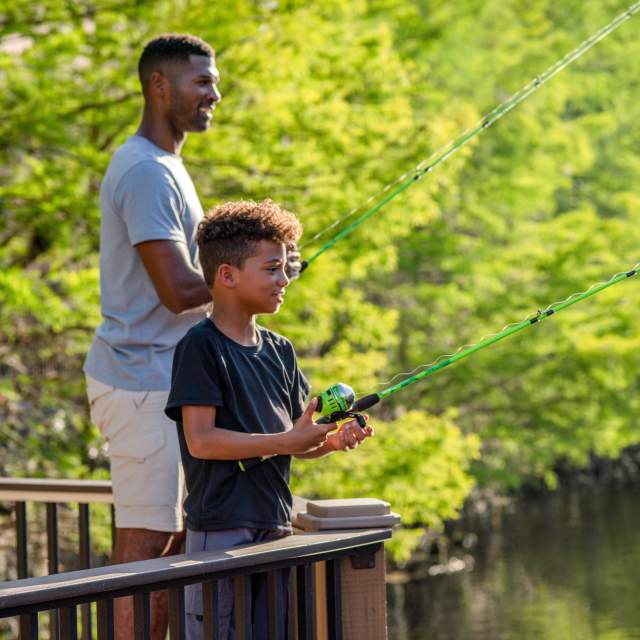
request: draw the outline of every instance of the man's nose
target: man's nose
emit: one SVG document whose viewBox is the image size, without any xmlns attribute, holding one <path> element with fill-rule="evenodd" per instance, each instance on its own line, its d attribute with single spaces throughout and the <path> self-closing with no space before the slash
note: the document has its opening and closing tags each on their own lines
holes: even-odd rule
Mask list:
<svg viewBox="0 0 640 640">
<path fill-rule="evenodd" d="M 212 85 L 210 93 L 214 103 L 218 103 L 221 101 L 222 97 L 220 92 L 217 86 L 216 85 Z"/>
</svg>

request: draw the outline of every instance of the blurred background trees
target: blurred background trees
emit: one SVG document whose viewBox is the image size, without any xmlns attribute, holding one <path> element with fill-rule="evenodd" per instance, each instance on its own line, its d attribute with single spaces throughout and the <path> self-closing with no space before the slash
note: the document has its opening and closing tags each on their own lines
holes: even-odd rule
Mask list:
<svg viewBox="0 0 640 640">
<path fill-rule="evenodd" d="M 101 441 L 88 419 L 81 365 L 99 316 L 98 270 L 99 184 L 112 153 L 137 126 L 141 105 L 135 66 L 143 44 L 159 32 L 188 31 L 207 39 L 217 49 L 223 98 L 210 133 L 189 137 L 183 154 L 205 207 L 230 199 L 271 197 L 301 215 L 306 239 L 369 198 L 475 121 L 627 7 L 619 0 L 595 3 L 507 0 L 419 0 L 241 1 L 163 0 L 78 2 L 0 2 L 0 369 L 1 474 L 60 477 L 105 477 L 108 473 Z M 636 17 L 316 262 L 290 289 L 281 314 L 260 321 L 292 338 L 315 392 L 340 379 L 367 393 L 381 381 L 435 359 L 638 262 L 640 150 L 640 44 Z M 475 483 L 507 492 L 529 482 L 555 486 L 558 465 L 584 466 L 592 452 L 613 457 L 638 438 L 640 340 L 636 325 L 640 291 L 635 281 L 620 285 L 544 324 L 404 391 L 376 409 L 377 438 L 355 454 L 295 464 L 295 491 L 308 496 L 372 495 L 390 500 L 409 528 L 398 544 L 405 556 L 422 529 L 454 516 Z"/>
</svg>

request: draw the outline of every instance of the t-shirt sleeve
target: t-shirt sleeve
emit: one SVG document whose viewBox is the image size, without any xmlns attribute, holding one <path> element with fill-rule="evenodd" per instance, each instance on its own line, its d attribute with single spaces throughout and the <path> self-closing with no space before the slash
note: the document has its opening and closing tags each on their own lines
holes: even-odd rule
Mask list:
<svg viewBox="0 0 640 640">
<path fill-rule="evenodd" d="M 133 246 L 142 242 L 153 240 L 167 240 L 186 242 L 185 232 L 182 223 L 182 215 L 185 205 L 182 195 L 169 169 L 158 162 L 144 161 L 135 165 L 120 179 L 115 194 L 114 202 L 126 225 L 130 241 Z"/>
<path fill-rule="evenodd" d="M 178 344 L 175 351 L 172 370 L 172 379 L 171 388 L 165 410 L 166 415 L 171 419 L 177 422 L 182 422 L 182 406 L 224 406 L 218 363 L 218 357 L 214 344 L 199 332 L 190 330 Z"/>
<path fill-rule="evenodd" d="M 310 386 L 306 378 L 298 366 L 297 359 L 293 346 L 291 346 L 293 365 L 293 381 L 291 391 L 292 420 L 295 421 L 304 413 L 306 406 L 310 390 Z"/>
</svg>

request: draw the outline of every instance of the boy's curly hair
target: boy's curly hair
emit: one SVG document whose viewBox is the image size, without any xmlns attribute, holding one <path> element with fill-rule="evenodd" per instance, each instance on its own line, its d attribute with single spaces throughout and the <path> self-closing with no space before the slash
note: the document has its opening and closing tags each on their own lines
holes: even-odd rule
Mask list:
<svg viewBox="0 0 640 640">
<path fill-rule="evenodd" d="M 264 240 L 287 244 L 297 241 L 302 233 L 302 225 L 294 214 L 282 208 L 274 202 L 268 199 L 260 202 L 248 201 L 229 202 L 212 208 L 198 225 L 197 234 L 200 261 L 207 286 L 212 287 L 218 267 L 222 264 L 229 264 L 241 269 L 246 259 L 256 254 L 257 242 Z"/>
</svg>

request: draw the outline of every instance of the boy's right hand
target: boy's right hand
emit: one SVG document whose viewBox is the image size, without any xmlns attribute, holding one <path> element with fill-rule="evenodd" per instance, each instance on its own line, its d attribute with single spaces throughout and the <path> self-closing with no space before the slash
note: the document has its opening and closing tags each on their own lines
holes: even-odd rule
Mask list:
<svg viewBox="0 0 640 640">
<path fill-rule="evenodd" d="M 286 444 L 288 449 L 287 453 L 294 454 L 302 454 L 310 452 L 320 447 L 326 442 L 327 434 L 337 428 L 336 423 L 322 424 L 318 424 L 313 421 L 313 414 L 317 405 L 318 399 L 314 398 L 300 418 L 293 423 L 293 428 L 284 434 L 287 439 Z"/>
</svg>

